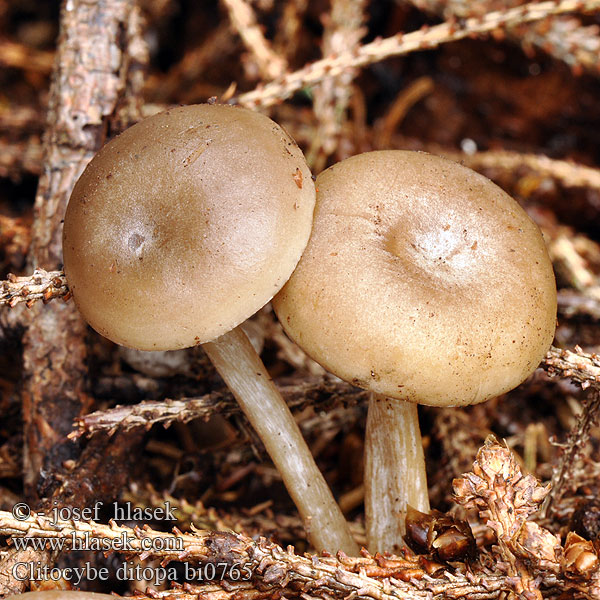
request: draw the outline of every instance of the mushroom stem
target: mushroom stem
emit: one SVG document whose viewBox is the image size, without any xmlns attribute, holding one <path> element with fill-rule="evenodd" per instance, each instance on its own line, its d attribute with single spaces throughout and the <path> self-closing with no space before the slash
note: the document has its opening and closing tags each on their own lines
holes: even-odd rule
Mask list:
<svg viewBox="0 0 600 600">
<path fill-rule="evenodd" d="M 371 392 L 368 410 L 365 447 L 365 507 L 368 548 L 371 553 L 388 551 L 397 552 L 404 544 L 406 508 L 408 504 L 423 512 L 429 512 L 429 503 L 425 464 L 418 418 L 417 404 L 391 398 Z"/>
<path fill-rule="evenodd" d="M 270 377 L 243 330 L 239 326 L 213 341 L 203 344 L 203 348 L 237 400 L 241 408 L 263 442 L 300 514 L 307 530 L 310 541 L 318 551 L 326 549 L 333 553 L 341 550 L 350 555 L 358 555 L 359 549 L 352 537 L 347 523 L 320 471 L 288 407 Z"/>
</svg>

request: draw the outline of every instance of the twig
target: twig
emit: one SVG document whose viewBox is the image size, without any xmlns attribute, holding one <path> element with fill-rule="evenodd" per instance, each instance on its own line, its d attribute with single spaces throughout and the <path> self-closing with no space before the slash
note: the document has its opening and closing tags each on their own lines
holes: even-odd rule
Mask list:
<svg viewBox="0 0 600 600">
<path fill-rule="evenodd" d="M 574 479 L 573 475 L 584 448 L 590 438 L 590 430 L 593 424 L 597 423 L 600 406 L 600 393 L 596 390 L 592 395 L 582 401 L 583 409 L 582 413 L 578 416 L 576 425 L 569 433 L 565 443 L 561 445 L 561 451 L 558 465 L 554 467 L 551 482 L 552 489 L 545 500 L 541 512 L 541 517 L 545 518 L 552 512 L 554 505 L 558 503 Z"/>
<path fill-rule="evenodd" d="M 507 33 L 511 39 L 520 44 L 526 53 L 531 54 L 532 47 L 537 47 L 558 59 L 563 61 L 578 73 L 585 68 L 593 73 L 598 73 L 600 45 L 599 29 L 597 25 L 583 26 L 579 20 L 567 17 L 556 17 L 543 20 L 537 23 L 511 27 L 507 29 Z M 447 19 L 452 17 L 465 18 L 487 13 L 501 5 L 497 0 L 482 0 L 468 2 L 464 0 L 409 0 L 417 7 L 437 14 Z M 519 2 L 508 2 L 514 5 Z"/>
<path fill-rule="evenodd" d="M 391 138 L 393 133 L 411 108 L 423 98 L 429 94 L 434 90 L 434 82 L 432 78 L 428 76 L 422 76 L 409 84 L 409 85 L 400 91 L 378 126 L 380 131 L 377 137 L 376 146 L 382 149 L 388 149 L 391 145 Z"/>
<path fill-rule="evenodd" d="M 325 80 L 315 88 L 313 107 L 319 122 L 313 146 L 307 154 L 307 159 L 317 172 L 322 170 L 327 157 L 331 155 L 339 145 L 339 135 L 344 121 L 351 93 L 351 84 L 357 73 L 356 69 L 349 68 L 337 77 Z M 365 0 L 332 0 L 330 13 L 323 17 L 325 27 L 322 50 L 324 57 L 353 51 L 359 47 L 360 40 L 365 33 L 364 23 Z"/>
<path fill-rule="evenodd" d="M 134 405 L 122 406 L 81 416 L 75 421 L 80 430 L 73 431 L 70 437 L 78 437 L 84 433 L 92 434 L 102 430 L 112 434 L 118 429 L 125 430 L 141 427 L 147 429 L 158 423 L 167 426 L 176 421 L 187 422 L 193 419 L 206 418 L 217 413 L 224 416 L 240 415 L 241 411 L 229 391 L 215 391 L 198 398 L 169 399 L 162 401 L 147 401 Z M 317 380 L 307 381 L 298 384 L 278 386 L 291 409 L 300 410 L 312 405 L 318 410 L 331 409 L 338 405 L 349 406 L 366 402 L 368 393 L 343 382 L 322 378 Z"/>
<path fill-rule="evenodd" d="M 595 168 L 564 160 L 552 159 L 546 156 L 508 151 L 489 151 L 487 152 L 478 152 L 472 155 L 464 154 L 452 156 L 471 168 L 478 170 L 489 168 L 495 168 L 513 172 L 524 167 L 540 175 L 558 180 L 564 187 L 584 187 L 592 189 L 600 189 L 600 170 Z"/>
<path fill-rule="evenodd" d="M 458 571 L 452 574 L 435 565 L 436 578 L 428 575 L 428 563 L 409 556 L 384 558 L 379 556 L 347 557 L 341 553 L 336 556 L 296 555 L 291 547 L 286 550 L 262 538 L 257 541 L 239 534 L 192 529 L 192 533 L 183 533 L 176 529 L 172 534 L 156 531 L 148 527 L 132 528 L 115 524 L 104 525 L 89 521 L 58 521 L 53 525 L 49 517 L 35 514 L 26 520 L 18 521 L 10 512 L 0 511 L 0 535 L 64 540 L 68 548 L 72 542 L 91 544 L 93 540 L 113 546 L 128 556 L 138 555 L 142 560 L 157 559 L 166 562 L 173 560 L 191 563 L 225 563 L 251 574 L 251 579 L 271 590 L 296 590 L 321 599 L 357 597 L 378 600 L 428 600 L 433 596 L 444 598 L 486 599 L 497 598 L 500 591 L 513 589 L 511 583 L 501 576 L 462 574 Z"/>
<path fill-rule="evenodd" d="M 12 41 L 4 39 L 0 41 L 0 66 L 16 68 L 48 74 L 51 71 L 54 60 L 54 52 L 34 49 Z"/>
<path fill-rule="evenodd" d="M 257 23 L 255 15 L 251 5 L 245 0 L 222 0 L 228 11 L 231 22 L 254 59 L 262 77 L 269 80 L 282 76 L 287 71 L 287 62 L 282 56 L 274 52 L 270 44 L 265 38 L 261 29 Z"/>
<path fill-rule="evenodd" d="M 234 101 L 248 107 L 270 106 L 287 98 L 300 89 L 340 75 L 349 68 L 358 68 L 384 60 L 389 57 L 407 54 L 414 51 L 434 48 L 442 44 L 472 36 L 487 34 L 499 29 L 541 19 L 553 15 L 576 11 L 581 12 L 594 11 L 600 9 L 600 0 L 555 0 L 557 1 L 534 2 L 506 10 L 495 11 L 478 18 L 469 18 L 461 22 L 448 22 L 405 34 L 398 34 L 389 38 L 376 40 L 359 48 L 317 61 L 293 73 L 285 75 L 281 80 L 259 87 L 255 90 L 238 96 Z"/>
<path fill-rule="evenodd" d="M 274 48 L 278 53 L 289 57 L 296 56 L 300 42 L 300 35 L 303 30 L 303 18 L 309 4 L 309 0 L 287 0 L 281 17 L 279 26 L 274 39 Z"/>
<path fill-rule="evenodd" d="M 61 15 L 61 28 L 50 95 L 48 121 L 44 147 L 44 168 L 36 196 L 29 261 L 32 266 L 55 270 L 62 262 L 62 219 L 73 185 L 95 152 L 104 143 L 108 120 L 116 109 L 132 77 L 130 70 L 139 68 L 135 61 L 144 46 L 138 31 L 132 29 L 137 11 L 130 0 L 113 0 L 107 3 L 92 4 L 77 0 L 63 3 Z M 76 444 L 66 438 L 75 417 L 84 412 L 89 399 L 85 393 L 86 351 L 85 342 L 86 326 L 73 304 L 55 304 L 42 311 L 37 306 L 23 315 L 29 326 L 23 340 L 24 372 L 23 393 L 25 432 L 24 470 L 25 486 L 29 500 L 52 493 L 43 486 L 60 471 L 65 460 L 77 456 Z M 69 292 L 62 286 L 47 295 L 60 296 Z M 40 296 L 34 279 L 32 292 Z M 53 278 L 57 283 L 61 275 L 55 274 Z M 29 285 L 24 279 L 18 285 Z"/>
<path fill-rule="evenodd" d="M 541 365 L 548 373 L 552 377 L 556 376 L 564 378 L 569 378 L 579 383 L 584 390 L 591 387 L 600 389 L 600 358 L 595 354 L 590 354 L 586 353 L 576 345 L 574 352 L 569 350 L 563 350 L 553 347 L 548 352 L 545 359 Z"/>
<path fill-rule="evenodd" d="M 7 281 L 0 282 L 0 305 L 7 305 L 12 308 L 21 302 L 25 302 L 29 308 L 35 301 L 40 300 L 47 302 L 55 298 L 61 298 L 66 301 L 70 298 L 70 293 L 67 286 L 66 279 L 62 271 L 52 271 L 48 272 L 43 269 L 36 269 L 32 276 L 19 277 L 9 274 Z"/>
</svg>

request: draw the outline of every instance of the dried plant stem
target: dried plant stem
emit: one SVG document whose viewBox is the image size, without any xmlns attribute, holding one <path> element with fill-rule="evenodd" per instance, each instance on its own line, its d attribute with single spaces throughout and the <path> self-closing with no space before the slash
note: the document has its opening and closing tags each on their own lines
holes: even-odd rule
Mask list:
<svg viewBox="0 0 600 600">
<path fill-rule="evenodd" d="M 47 271 L 38 268 L 34 271 L 33 275 L 24 277 L 15 277 L 13 274 L 9 275 L 8 280 L 0 282 L 0 305 L 4 304 L 13 307 L 22 302 L 26 302 L 28 306 L 39 300 L 48 301 L 54 298 L 62 298 L 67 301 L 69 294 L 66 281 L 63 271 Z"/>
<path fill-rule="evenodd" d="M 403 55 L 417 50 L 430 49 L 445 43 L 462 39 L 470 36 L 487 34 L 497 29 L 537 20 L 553 15 L 569 12 L 594 11 L 600 9 L 600 0 L 555 0 L 557 1 L 533 2 L 509 9 L 491 12 L 481 17 L 472 17 L 459 22 L 448 22 L 409 33 L 376 40 L 359 48 L 317 61 L 276 81 L 239 96 L 234 100 L 240 104 L 251 107 L 273 105 L 287 98 L 300 89 L 340 75 L 348 69 L 361 67 L 378 62 L 390 57 Z"/>
<path fill-rule="evenodd" d="M 241 413 L 239 406 L 229 391 L 215 391 L 197 398 L 186 398 L 146 401 L 133 405 L 125 405 L 102 411 L 93 412 L 78 418 L 76 424 L 80 428 L 72 433 L 70 437 L 78 437 L 85 433 L 92 434 L 102 430 L 111 435 L 117 430 L 126 430 L 140 427 L 149 428 L 156 424 L 168 426 L 176 421 L 183 422 L 203 418 L 207 419 L 214 414 L 228 416 Z M 299 411 L 311 406 L 320 411 L 327 411 L 345 406 L 350 407 L 367 401 L 368 392 L 341 381 L 333 381 L 327 378 L 315 378 L 311 380 L 278 386 L 280 392 L 289 407 Z"/>
<path fill-rule="evenodd" d="M 478 152 L 472 155 L 461 154 L 452 157 L 463 161 L 465 165 L 476 170 L 490 168 L 496 168 L 508 171 L 514 171 L 524 167 L 544 176 L 559 180 L 564 187 L 584 187 L 594 189 L 600 189 L 600 169 L 578 164 L 571 161 L 552 159 L 546 156 L 507 151 L 489 151 L 487 152 Z"/>
<path fill-rule="evenodd" d="M 325 81 L 315 88 L 313 106 L 319 124 L 311 152 L 307 154 L 308 164 L 313 164 L 317 172 L 322 169 L 328 156 L 332 155 L 339 146 L 339 136 L 346 117 L 346 113 L 350 98 L 352 81 L 357 73 L 356 69 L 347 69 L 342 75 Z M 366 32 L 363 24 L 365 17 L 365 0 L 332 0 L 330 13 L 325 20 L 325 28 L 323 36 L 323 55 L 328 56 L 354 50 L 359 47 L 360 40 Z"/>
<path fill-rule="evenodd" d="M 407 504 L 423 512 L 429 512 L 429 501 L 424 457 L 419 426 L 417 404 L 389 398 L 372 392 L 369 402 L 365 447 L 365 506 L 368 547 L 370 552 L 398 552 L 403 545 Z"/>
<path fill-rule="evenodd" d="M 564 350 L 552 347 L 547 354 L 541 366 L 552 376 L 557 376 L 565 378 L 569 378 L 579 383 L 583 389 L 593 387 L 600 390 L 600 358 L 595 354 L 590 354 L 586 353 L 576 345 L 574 352 L 570 350 Z"/>
<path fill-rule="evenodd" d="M 245 0 L 222 0 L 228 11 L 232 24 L 240 36 L 246 47 L 252 54 L 261 73 L 261 76 L 267 79 L 274 79 L 282 75 L 287 70 L 287 63 L 284 58 L 275 52 L 265 38 L 261 29 L 257 23 L 252 6 Z"/>
<path fill-rule="evenodd" d="M 349 528 L 324 479 L 317 467 L 306 443 L 290 411 L 242 329 L 238 328 L 202 346 L 236 398 L 246 416 L 260 437 L 279 472 L 306 525 L 310 541 L 318 551 L 325 549 L 335 552 L 341 549 L 348 554 L 357 555 L 359 550 L 351 535 Z"/>
<path fill-rule="evenodd" d="M 570 66 L 576 73 L 580 73 L 585 68 L 594 74 L 598 72 L 597 58 L 600 47 L 599 31 L 597 25 L 583 26 L 579 20 L 571 17 L 546 19 L 530 25 L 524 25 L 508 28 L 507 32 L 510 38 L 521 45 L 527 55 L 531 55 L 534 46 L 539 48 Z M 509 5 L 518 5 L 518 1 L 500 3 L 496 0 L 477 0 L 473 1 L 457 0 L 411 0 L 411 3 L 419 8 L 448 17 L 465 18 L 479 15 L 490 11 L 502 4 Z"/>
<path fill-rule="evenodd" d="M 469 598 L 480 600 L 498 598 L 499 592 L 513 589 L 513 584 L 503 575 L 481 575 L 441 572 L 437 568 L 435 578 L 428 575 L 428 569 L 415 558 L 362 556 L 364 557 L 296 555 L 291 547 L 286 550 L 263 539 L 256 540 L 237 534 L 200 530 L 184 533 L 177 530 L 172 534 L 145 528 L 100 524 L 89 521 L 58 521 L 53 525 L 49 517 L 35 514 L 25 521 L 16 520 L 10 512 L 0 511 L 0 535 L 45 538 L 57 538 L 89 544 L 91 540 L 105 540 L 110 544 L 126 540 L 128 556 L 137 555 L 143 559 L 175 560 L 196 563 L 208 561 L 248 568 L 252 575 L 252 582 L 259 582 L 262 590 L 276 594 L 272 598 L 288 597 L 317 598 L 324 600 L 355 598 L 368 598 L 374 600 L 417 600 Z M 222 583 L 224 591 L 236 589 L 237 582 L 226 581 Z M 241 594 L 225 595 L 223 599 L 245 599 L 242 586 Z M 152 594 L 156 597 L 170 598 L 171 591 L 162 595 Z M 160 537 L 160 544 L 152 543 Z M 199 593 L 198 599 L 205 597 Z"/>
<path fill-rule="evenodd" d="M 600 409 L 600 393 L 596 390 L 592 396 L 583 401 L 583 410 L 573 430 L 569 433 L 566 441 L 563 445 L 558 465 L 554 468 L 551 483 L 551 489 L 542 506 L 541 513 L 542 518 L 548 517 L 555 505 L 559 502 L 569 485 L 574 479 L 572 475 L 578 464 L 578 460 L 589 439 L 591 426 L 597 422 Z"/>
</svg>

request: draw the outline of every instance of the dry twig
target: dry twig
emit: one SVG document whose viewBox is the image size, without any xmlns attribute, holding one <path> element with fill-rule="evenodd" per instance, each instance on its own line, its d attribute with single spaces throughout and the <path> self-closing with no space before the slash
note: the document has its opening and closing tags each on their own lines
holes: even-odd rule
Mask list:
<svg viewBox="0 0 600 600">
<path fill-rule="evenodd" d="M 571 17 L 553 17 L 536 23 L 509 27 L 506 32 L 512 40 L 520 44 L 529 55 L 533 47 L 539 48 L 565 63 L 578 72 L 584 69 L 597 74 L 599 65 L 600 41 L 598 25 L 583 26 L 579 20 Z M 454 17 L 463 18 L 481 15 L 497 9 L 518 5 L 519 1 L 478 0 L 474 1 L 456 0 L 409 0 L 417 7 L 440 15 L 447 19 Z"/>
<path fill-rule="evenodd" d="M 52 271 L 48 272 L 43 269 L 36 269 L 32 276 L 17 277 L 11 274 L 8 275 L 8 280 L 0 282 L 0 305 L 7 305 L 12 308 L 21 302 L 25 302 L 29 308 L 37 299 L 46 302 L 55 298 L 61 298 L 67 302 L 70 296 L 63 271 Z"/>
<path fill-rule="evenodd" d="M 340 75 L 350 68 L 358 68 L 381 61 L 393 56 L 400 56 L 414 51 L 434 48 L 442 44 L 472 36 L 489 34 L 495 30 L 541 19 L 553 15 L 576 11 L 581 12 L 594 11 L 600 9 L 600 0 L 551 0 L 543 2 L 534 2 L 506 10 L 495 11 L 480 17 L 472 17 L 460 22 L 449 22 L 405 34 L 400 34 L 384 39 L 379 39 L 350 51 L 315 62 L 293 73 L 286 75 L 279 80 L 238 96 L 235 101 L 240 104 L 251 107 L 270 106 L 287 98 L 300 89 Z"/>
<path fill-rule="evenodd" d="M 465 154 L 455 154 L 451 156 L 469 167 L 476 170 L 492 168 L 512 172 L 525 168 L 545 177 L 556 179 L 565 187 L 583 187 L 593 189 L 600 189 L 600 169 L 583 165 L 571 161 L 552 159 L 543 155 L 531 154 L 508 151 L 488 151 L 486 152 L 477 152 L 471 155 Z"/>
<path fill-rule="evenodd" d="M 215 391 L 198 398 L 167 399 L 162 401 L 146 401 L 135 405 L 119 406 L 109 410 L 95 412 L 79 417 L 76 422 L 79 428 L 70 435 L 77 438 L 84 433 L 92 434 L 101 431 L 112 434 L 117 430 L 127 430 L 140 427 L 147 429 L 158 423 L 167 426 L 176 421 L 185 422 L 200 418 L 206 419 L 215 414 L 224 416 L 241 415 L 239 407 L 229 390 Z M 353 406 L 360 403 L 365 404 L 369 393 L 346 383 L 325 378 L 300 383 L 278 386 L 290 408 L 300 411 L 307 407 L 311 406 L 320 411 L 333 409 L 338 406 Z"/>
<path fill-rule="evenodd" d="M 223 0 L 228 12 L 232 24 L 240 36 L 255 62 L 262 78 L 269 80 L 282 76 L 287 71 L 287 63 L 285 59 L 274 51 L 256 21 L 256 17 L 252 7 L 246 0 Z"/>
<path fill-rule="evenodd" d="M 325 80 L 315 88 L 313 107 L 319 123 L 313 145 L 307 156 L 309 164 L 313 165 L 316 172 L 322 170 L 326 160 L 340 145 L 340 133 L 350 99 L 352 82 L 357 73 L 356 69 L 350 68 L 337 77 Z M 365 0 L 332 0 L 331 11 L 324 19 L 325 30 L 323 36 L 322 52 L 325 57 L 355 51 L 359 46 L 360 40 L 365 33 L 364 20 Z"/>
<path fill-rule="evenodd" d="M 584 390 L 591 387 L 600 389 L 600 358 L 595 354 L 589 354 L 582 351 L 582 349 L 576 346 L 574 352 L 570 350 L 563 350 L 552 347 L 547 354 L 545 359 L 541 366 L 546 370 L 551 377 L 557 376 L 571 379 L 579 383 Z"/>
<path fill-rule="evenodd" d="M 560 444 L 561 450 L 558 465 L 554 467 L 551 483 L 551 490 L 544 502 L 541 512 L 542 518 L 547 517 L 553 510 L 561 498 L 577 479 L 572 476 L 579 464 L 579 460 L 590 437 L 590 428 L 598 422 L 600 406 L 600 393 L 596 390 L 592 395 L 582 401 L 583 409 L 577 420 L 575 427 L 570 431 L 564 444 Z"/>
<path fill-rule="evenodd" d="M 173 560 L 191 563 L 223 563 L 251 573 L 252 581 L 260 585 L 263 590 L 326 600 L 356 597 L 378 600 L 427 600 L 434 596 L 444 599 L 458 598 L 483 600 L 497 598 L 500 591 L 513 589 L 503 576 L 483 575 L 445 571 L 442 565 L 410 557 L 383 557 L 379 556 L 347 557 L 341 553 L 337 556 L 296 555 L 291 547 L 286 550 L 262 538 L 256 541 L 240 534 L 199 530 L 184 534 L 177 529 L 171 534 L 146 528 L 132 528 L 115 524 L 104 525 L 88 521 L 58 521 L 53 525 L 49 517 L 35 514 L 26 520 L 18 521 L 10 512 L 0 511 L 0 535 L 64 540 L 68 544 L 74 542 L 116 547 L 127 556 L 139 556 L 142 560 L 157 559 L 166 563 Z M 235 588 L 236 582 L 223 581 L 224 590 Z"/>
</svg>

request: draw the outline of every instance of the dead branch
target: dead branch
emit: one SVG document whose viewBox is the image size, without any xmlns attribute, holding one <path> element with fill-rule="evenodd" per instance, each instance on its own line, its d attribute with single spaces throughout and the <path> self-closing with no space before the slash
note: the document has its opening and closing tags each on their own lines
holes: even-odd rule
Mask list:
<svg viewBox="0 0 600 600">
<path fill-rule="evenodd" d="M 576 345 L 574 351 L 568 350 L 563 350 L 552 347 L 541 365 L 551 377 L 559 376 L 557 377 L 569 378 L 579 383 L 584 390 L 588 388 L 593 387 L 600 390 L 600 358 L 595 354 L 590 354 L 586 353 Z"/>
<path fill-rule="evenodd" d="M 62 271 L 53 271 L 49 272 L 42 269 L 36 269 L 32 276 L 19 277 L 9 274 L 8 280 L 0 282 L 0 305 L 4 304 L 13 307 L 21 302 L 25 302 L 29 308 L 35 301 L 40 300 L 47 302 L 52 299 L 57 298 L 61 298 L 66 301 L 70 296 L 67 286 L 66 279 Z"/>
<path fill-rule="evenodd" d="M 247 107 L 270 106 L 287 98 L 300 89 L 340 75 L 350 68 L 358 68 L 381 61 L 393 56 L 400 56 L 414 51 L 434 48 L 442 44 L 472 36 L 488 34 L 496 30 L 568 12 L 589 12 L 599 10 L 600 0 L 555 0 L 557 1 L 534 2 L 506 10 L 495 11 L 479 17 L 472 17 L 460 22 L 449 22 L 405 34 L 398 34 L 389 38 L 376 40 L 359 48 L 317 61 L 293 73 L 284 75 L 280 80 L 259 87 L 232 100 Z"/>
<path fill-rule="evenodd" d="M 497 598 L 500 592 L 512 589 L 512 585 L 502 576 L 463 574 L 459 572 L 450 573 L 437 563 L 434 567 L 435 578 L 427 573 L 432 570 L 427 561 L 423 562 L 413 556 L 397 557 L 370 556 L 366 553 L 362 558 L 348 557 L 341 553 L 336 556 L 297 555 L 290 546 L 287 550 L 262 538 L 257 541 L 239 534 L 192 529 L 192 533 L 183 533 L 177 529 L 171 534 L 147 528 L 132 528 L 115 524 L 105 525 L 89 521 L 68 521 L 58 520 L 53 525 L 50 517 L 34 514 L 26 520 L 16 520 L 10 512 L 0 511 L 0 534 L 10 536 L 63 539 L 67 545 L 74 543 L 96 544 L 113 548 L 129 556 L 138 555 L 142 560 L 155 559 L 163 561 L 185 561 L 189 563 L 225 563 L 251 574 L 251 579 L 273 591 L 299 591 L 312 597 L 325 600 L 355 596 L 377 600 L 401 600 L 430 599 L 432 595 L 444 598 L 488 599 Z M 223 581 L 225 589 L 232 584 L 228 581 Z"/>
<path fill-rule="evenodd" d="M 344 122 L 351 94 L 351 84 L 357 73 L 356 69 L 349 68 L 341 75 L 324 81 L 315 87 L 313 107 L 319 123 L 312 147 L 307 154 L 307 160 L 317 173 L 322 170 L 326 160 L 339 146 L 339 135 Z M 363 25 L 365 18 L 365 0 L 332 0 L 330 15 L 325 16 L 322 52 L 324 56 L 337 55 L 346 52 L 351 52 L 357 49 L 366 30 Z"/>
<path fill-rule="evenodd" d="M 551 514 L 554 508 L 566 491 L 576 479 L 573 475 L 577 469 L 583 451 L 590 437 L 590 430 L 593 424 L 597 423 L 600 406 L 600 393 L 596 390 L 592 395 L 582 401 L 583 411 L 578 417 L 575 427 L 570 431 L 564 444 L 561 444 L 561 451 L 558 465 L 554 468 L 551 483 L 551 490 L 544 502 L 541 512 L 541 517 L 544 518 Z"/>
<path fill-rule="evenodd" d="M 139 54 L 139 41 L 130 28 L 136 21 L 132 3 L 124 0 L 114 1 L 106 4 L 70 3 L 63 5 L 56 68 L 51 89 L 48 127 L 45 138 L 45 169 L 40 181 L 36 199 L 30 256 L 30 264 L 55 269 L 62 263 L 62 220 L 72 187 L 86 165 L 104 141 L 108 119 L 116 108 L 130 78 L 129 71 L 133 64 L 131 57 Z M 84 409 L 89 400 L 85 394 L 86 350 L 84 341 L 86 326 L 73 304 L 53 304 L 52 308 L 40 311 L 37 306 L 27 314 L 29 327 L 24 337 L 24 405 L 26 450 L 24 460 L 25 483 L 30 500 L 44 494 L 42 473 L 51 479 L 67 458 L 77 456 L 76 444 L 66 439 L 74 420 Z"/>
<path fill-rule="evenodd" d="M 230 20 L 256 64 L 262 78 L 269 80 L 282 76 L 287 71 L 287 61 L 281 56 L 274 52 L 269 42 L 264 36 L 262 31 L 257 22 L 252 6 L 245 0 L 222 0 L 228 11 Z"/>
<path fill-rule="evenodd" d="M 119 406 L 115 408 L 83 415 L 76 420 L 77 430 L 72 432 L 71 437 L 78 437 L 84 433 L 92 434 L 102 430 L 112 435 L 117 429 L 124 430 L 139 428 L 148 429 L 158 423 L 167 426 L 176 421 L 187 422 L 194 419 L 202 418 L 207 419 L 216 413 L 224 416 L 241 415 L 239 407 L 230 392 L 226 390 L 215 391 L 198 398 L 169 399 L 162 401 L 146 401 L 135 405 Z M 341 381 L 336 381 L 325 377 L 290 385 L 283 385 L 278 387 L 291 409 L 300 411 L 310 405 L 319 411 L 330 410 L 338 406 L 353 406 L 360 403 L 366 403 L 368 392 Z"/>
<path fill-rule="evenodd" d="M 512 172 L 525 168 L 545 177 L 549 177 L 558 180 L 564 187 L 584 187 L 592 189 L 600 189 L 600 170 L 595 168 L 564 160 L 552 159 L 543 155 L 530 154 L 508 151 L 490 151 L 486 152 L 478 152 L 471 155 L 465 154 L 455 155 L 457 159 L 462 161 L 465 165 L 477 170 L 491 168 Z"/>
<path fill-rule="evenodd" d="M 520 43 L 526 53 L 532 55 L 532 48 L 538 48 L 564 62 L 577 72 L 587 70 L 595 74 L 598 72 L 598 54 L 600 50 L 599 26 L 583 26 L 579 20 L 571 17 L 554 17 L 531 24 L 519 25 L 507 28 L 507 33 L 511 40 Z M 500 3 L 494 0 L 483 0 L 468 2 L 461 0 L 411 0 L 411 3 L 420 8 L 439 15 L 447 19 L 452 17 L 463 18 L 481 15 L 496 9 L 500 6 L 515 6 L 517 2 Z"/>
</svg>

